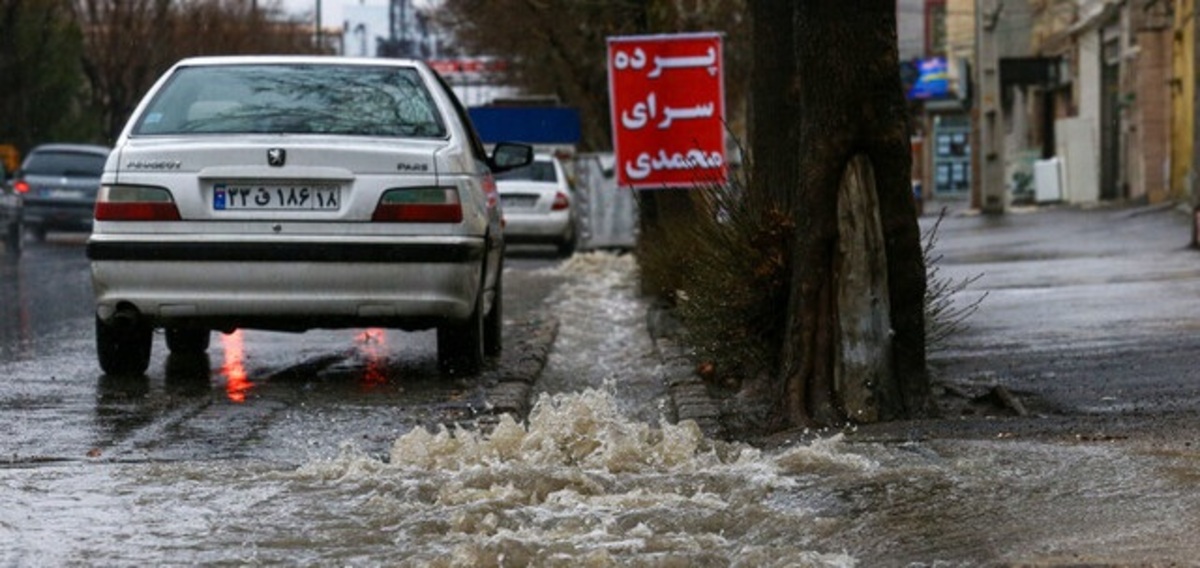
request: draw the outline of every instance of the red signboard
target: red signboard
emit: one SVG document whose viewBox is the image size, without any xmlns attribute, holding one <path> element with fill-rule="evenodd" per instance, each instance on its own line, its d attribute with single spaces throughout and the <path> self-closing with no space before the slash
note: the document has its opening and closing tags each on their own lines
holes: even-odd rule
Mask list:
<svg viewBox="0 0 1200 568">
<path fill-rule="evenodd" d="M 691 187 L 699 183 L 723 183 L 726 179 L 722 37 L 715 33 L 615 37 L 608 40 L 608 71 L 618 186 L 638 188 Z"/>
</svg>

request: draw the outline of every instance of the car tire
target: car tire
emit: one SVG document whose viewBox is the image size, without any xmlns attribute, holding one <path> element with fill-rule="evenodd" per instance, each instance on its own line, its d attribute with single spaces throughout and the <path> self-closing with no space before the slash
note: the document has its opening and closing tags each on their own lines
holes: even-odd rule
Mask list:
<svg viewBox="0 0 1200 568">
<path fill-rule="evenodd" d="M 115 325 L 104 322 L 96 316 L 95 335 L 98 358 L 101 369 L 108 375 L 139 375 L 144 374 L 149 364 L 153 339 L 152 328 L 144 324 L 138 323 L 127 325 Z"/>
<path fill-rule="evenodd" d="M 578 236 L 577 238 L 578 233 L 574 224 L 570 224 L 569 234 L 567 235 L 557 243 L 557 251 L 560 257 L 568 257 L 574 254 L 577 246 Z"/>
<path fill-rule="evenodd" d="M 482 366 L 484 355 L 484 319 L 481 313 L 483 290 L 476 297 L 474 309 L 466 321 L 443 324 L 437 327 L 437 348 L 439 368 L 443 374 L 460 376 L 476 374 Z"/>
<path fill-rule="evenodd" d="M 488 357 L 496 357 L 502 352 L 503 302 L 503 263 L 501 263 L 497 275 L 492 308 L 484 319 L 483 328 L 483 343 L 484 355 Z"/>
<path fill-rule="evenodd" d="M 19 222 L 14 222 L 8 226 L 5 237 L 5 247 L 6 255 L 15 259 L 19 257 L 22 251 L 23 228 Z"/>
<path fill-rule="evenodd" d="M 181 328 L 168 328 L 165 333 L 166 344 L 171 352 L 187 354 L 205 352 L 209 347 L 212 333 L 207 329 Z"/>
</svg>

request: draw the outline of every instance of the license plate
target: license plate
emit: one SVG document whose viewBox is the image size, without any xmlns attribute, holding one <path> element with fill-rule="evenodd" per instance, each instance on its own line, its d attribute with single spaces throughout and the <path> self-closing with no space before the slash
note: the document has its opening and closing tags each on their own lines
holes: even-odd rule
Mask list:
<svg viewBox="0 0 1200 568">
<path fill-rule="evenodd" d="M 58 188 L 53 188 L 45 191 L 43 195 L 46 197 L 56 199 L 80 199 L 84 198 L 84 192 L 81 190 L 77 190 Z"/>
<path fill-rule="evenodd" d="M 213 209 L 223 211 L 248 210 L 312 210 L 335 211 L 340 208 L 340 187 L 335 185 L 285 185 L 215 184 L 213 195 Z"/>
<path fill-rule="evenodd" d="M 539 198 L 534 195 L 502 195 L 501 198 L 502 207 L 506 207 L 516 209 L 535 207 Z"/>
</svg>

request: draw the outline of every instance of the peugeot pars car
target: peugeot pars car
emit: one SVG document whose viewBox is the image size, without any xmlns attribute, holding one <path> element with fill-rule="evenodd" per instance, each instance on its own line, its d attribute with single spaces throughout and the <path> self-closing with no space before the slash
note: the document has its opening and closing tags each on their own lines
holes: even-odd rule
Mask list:
<svg viewBox="0 0 1200 568">
<path fill-rule="evenodd" d="M 449 88 L 425 63 L 407 60 L 285 56 L 190 58 L 174 65 L 146 94 L 120 135 L 103 172 L 92 233 L 87 244 L 96 305 L 95 336 L 100 367 L 109 374 L 139 374 L 148 367 L 154 329 L 164 329 L 167 348 L 176 353 L 207 350 L 212 329 L 227 332 L 237 328 L 300 331 L 317 328 L 376 327 L 437 330 L 437 357 L 443 373 L 471 373 L 500 349 L 503 237 L 494 174 L 532 161 L 531 146 L 501 143 L 487 156 L 466 112 Z"/>
<path fill-rule="evenodd" d="M 574 252 L 578 238 L 574 192 L 562 165 L 556 157 L 539 153 L 531 164 L 505 172 L 497 176 L 497 185 L 505 216 L 505 233 L 507 241 L 513 243 L 548 243 L 556 246 L 560 255 L 568 256 Z"/>
</svg>

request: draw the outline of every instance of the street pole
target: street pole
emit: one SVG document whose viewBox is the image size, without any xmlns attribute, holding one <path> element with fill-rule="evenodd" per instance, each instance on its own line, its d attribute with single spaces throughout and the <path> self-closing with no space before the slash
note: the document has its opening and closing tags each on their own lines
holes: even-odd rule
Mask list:
<svg viewBox="0 0 1200 568">
<path fill-rule="evenodd" d="M 1200 173 L 1196 170 L 1200 162 L 1200 121 L 1196 112 L 1200 107 L 1200 73 L 1196 72 L 1200 63 L 1200 16 L 1200 11 L 1197 11 L 1197 0 L 1192 0 L 1191 4 L 1192 22 L 1192 54 L 1190 72 L 1193 84 L 1191 116 L 1192 122 L 1192 160 L 1187 172 L 1187 186 L 1193 211 L 1192 247 L 1200 248 L 1200 195 L 1198 179 Z"/>
<path fill-rule="evenodd" d="M 316 0 L 315 7 L 315 35 L 318 50 L 323 49 L 322 11 L 322 4 L 321 0 Z"/>
<path fill-rule="evenodd" d="M 1006 208 L 1007 196 L 1004 181 L 1004 149 L 998 51 L 996 28 L 1003 6 L 1002 0 L 977 0 L 976 15 L 977 66 L 979 142 L 978 148 L 980 209 L 987 214 L 1003 214 Z"/>
</svg>

